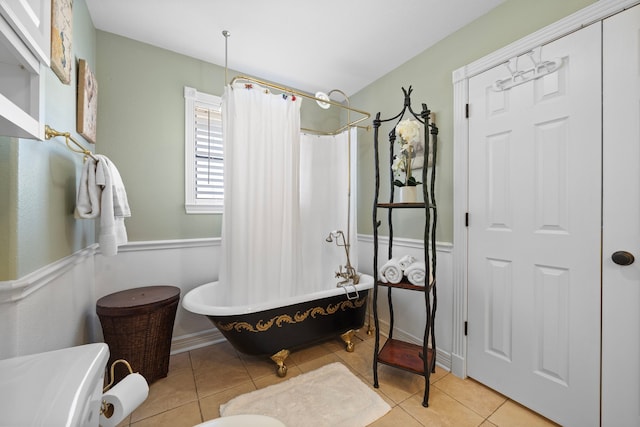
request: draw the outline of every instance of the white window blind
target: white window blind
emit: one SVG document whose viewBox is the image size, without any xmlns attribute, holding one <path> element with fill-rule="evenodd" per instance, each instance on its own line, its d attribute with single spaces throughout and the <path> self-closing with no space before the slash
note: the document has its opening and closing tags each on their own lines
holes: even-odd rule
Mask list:
<svg viewBox="0 0 640 427">
<path fill-rule="evenodd" d="M 184 91 L 185 95 L 185 192 L 186 196 L 185 205 L 187 213 L 209 213 L 222 212 L 224 197 L 224 150 L 222 132 L 221 101 L 220 97 L 199 92 L 194 88 L 185 87 Z"/>
</svg>

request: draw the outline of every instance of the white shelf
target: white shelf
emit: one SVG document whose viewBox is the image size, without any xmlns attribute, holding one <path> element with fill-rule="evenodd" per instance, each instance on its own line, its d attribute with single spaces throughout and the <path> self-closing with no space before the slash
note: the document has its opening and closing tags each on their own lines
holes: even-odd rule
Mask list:
<svg viewBox="0 0 640 427">
<path fill-rule="evenodd" d="M 49 63 L 50 33 L 50 15 L 50 1 L 44 0 L 30 1 L 0 0 L 0 136 L 34 139 L 44 139 L 44 84 L 42 72 Z M 28 17 L 24 23 L 18 19 Z M 40 16 L 35 13 L 45 14 Z"/>
</svg>

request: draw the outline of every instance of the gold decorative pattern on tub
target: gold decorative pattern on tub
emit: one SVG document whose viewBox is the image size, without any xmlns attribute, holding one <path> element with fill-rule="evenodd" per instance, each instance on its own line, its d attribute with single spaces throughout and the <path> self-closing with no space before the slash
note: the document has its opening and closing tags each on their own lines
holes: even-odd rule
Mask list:
<svg viewBox="0 0 640 427">
<path fill-rule="evenodd" d="M 302 313 L 298 311 L 293 317 L 286 314 L 276 316 L 265 322 L 262 318 L 254 326 L 246 322 L 228 322 L 230 323 L 215 322 L 217 327 L 224 331 L 230 331 L 234 329 L 238 332 L 245 330 L 252 332 L 265 332 L 274 326 L 281 327 L 284 323 L 293 324 L 302 322 L 310 316 L 314 318 L 320 315 L 325 316 L 331 315 L 340 310 L 344 311 L 348 309 L 354 309 L 362 307 L 366 302 L 366 297 L 361 299 L 344 301 L 334 305 L 330 304 L 326 307 L 314 307 L 309 309 Z"/>
</svg>

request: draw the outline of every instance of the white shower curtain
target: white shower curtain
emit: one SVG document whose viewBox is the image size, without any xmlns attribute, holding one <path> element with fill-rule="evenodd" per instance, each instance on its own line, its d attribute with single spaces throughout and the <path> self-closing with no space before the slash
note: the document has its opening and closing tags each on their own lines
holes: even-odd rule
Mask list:
<svg viewBox="0 0 640 427">
<path fill-rule="evenodd" d="M 356 171 L 354 167 L 351 172 L 351 197 L 349 197 L 349 135 L 345 132 L 335 136 L 319 136 L 303 134 L 301 141 L 301 169 L 300 206 L 303 250 L 303 264 L 304 280 L 298 289 L 306 294 L 334 286 L 338 280 L 334 276 L 340 265 L 345 266 L 346 260 L 345 249 L 324 241 L 332 230 L 343 230 L 346 239 L 348 230 L 351 234 L 349 238 L 351 244 L 350 257 L 352 266 L 357 269 L 356 191 Z M 351 159 L 353 165 L 356 158 L 356 129 L 351 129 Z M 350 227 L 347 226 L 349 203 L 351 203 Z"/>
<path fill-rule="evenodd" d="M 315 141 L 309 144 L 306 137 L 301 150 L 300 117 L 301 99 L 290 96 L 270 94 L 255 84 L 248 88 L 243 85 L 226 88 L 223 100 L 223 124 L 225 143 L 225 202 L 222 232 L 222 263 L 220 269 L 220 279 L 226 291 L 228 304 L 235 305 L 271 301 L 319 290 L 321 282 L 330 283 L 339 263 L 344 264 L 344 250 L 324 241 L 330 231 L 341 227 L 346 233 L 346 189 L 334 202 L 320 195 L 328 186 L 329 182 L 339 181 L 328 168 L 348 170 L 341 163 L 347 152 L 344 141 L 344 155 L 318 152 L 319 146 L 326 145 L 329 150 L 337 150 L 337 144 Z M 327 258 L 333 252 L 338 260 L 327 274 L 319 264 L 321 258 Z M 314 171 L 321 175 L 320 179 L 303 177 Z M 331 217 L 339 217 L 343 222 L 331 221 Z M 342 185 L 346 188 L 347 180 L 343 174 Z"/>
</svg>

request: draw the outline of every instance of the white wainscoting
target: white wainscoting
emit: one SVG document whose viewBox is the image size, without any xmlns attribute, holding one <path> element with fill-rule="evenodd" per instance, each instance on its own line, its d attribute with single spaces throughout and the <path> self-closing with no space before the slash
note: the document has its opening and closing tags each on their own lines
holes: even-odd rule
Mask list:
<svg viewBox="0 0 640 427">
<path fill-rule="evenodd" d="M 171 285 L 180 288 L 182 296 L 198 285 L 217 280 L 220 254 L 220 238 L 215 238 L 138 242 L 133 242 L 119 248 L 118 256 L 108 257 L 97 254 L 95 263 L 96 291 L 96 299 L 114 292 L 137 287 L 159 285 Z M 223 337 L 205 316 L 194 314 L 186 310 L 179 303 L 173 333 L 172 353 L 182 352 L 220 341 Z M 102 340 L 102 332 L 99 326 L 95 332 L 97 340 Z"/>
<path fill-rule="evenodd" d="M 435 330 L 437 353 L 436 359 L 438 364 L 449 371 L 451 366 L 452 330 L 452 247 L 451 243 L 437 243 L 436 247 L 437 259 L 436 275 L 437 279 L 437 306 L 435 324 Z M 394 337 L 415 344 L 422 345 L 426 320 L 425 304 L 423 296 L 413 291 L 393 289 L 395 324 Z M 373 237 L 369 235 L 358 235 L 358 269 L 368 274 L 373 271 Z M 393 243 L 394 257 L 400 257 L 404 255 L 411 255 L 419 259 L 423 259 L 423 240 L 395 238 Z M 380 320 L 380 333 L 386 337 L 389 329 L 389 312 L 387 308 L 387 288 L 380 288 L 378 298 L 378 312 Z M 379 236 L 379 258 L 378 265 L 382 266 L 387 260 L 388 248 L 388 236 Z"/>
<path fill-rule="evenodd" d="M 94 257 L 97 245 L 93 245 L 43 267 L 19 279 L 0 282 L 0 359 L 48 351 L 85 344 L 93 341 L 93 330 L 95 330 L 95 300 Z"/>
<path fill-rule="evenodd" d="M 19 280 L 0 282 L 0 359 L 99 341 L 103 339 L 100 324 L 95 311 L 96 301 L 101 297 L 117 291 L 143 286 L 172 285 L 179 287 L 182 295 L 199 285 L 217 279 L 220 253 L 220 238 L 133 242 L 119 248 L 118 254 L 113 257 L 103 257 L 96 244 L 42 268 Z M 451 348 L 452 298 L 451 293 L 452 273 L 451 244 L 438 244 L 438 308 L 436 318 L 437 359 L 439 364 L 448 370 L 451 365 Z M 219 342 L 224 339 L 205 316 L 193 314 L 179 306 L 173 333 L 172 354 L 186 351 Z M 425 314 L 423 299 L 402 290 L 394 306 L 397 328 L 395 333 L 398 338 L 420 344 L 423 335 Z M 358 235 L 358 267 L 363 273 L 372 274 L 373 254 L 373 243 L 371 235 Z M 397 252 L 421 257 L 422 241 L 397 238 L 394 243 Z M 380 309 L 381 333 L 386 336 L 388 328 L 388 313 Z M 380 244 L 380 254 L 386 254 L 386 246 Z"/>
</svg>

